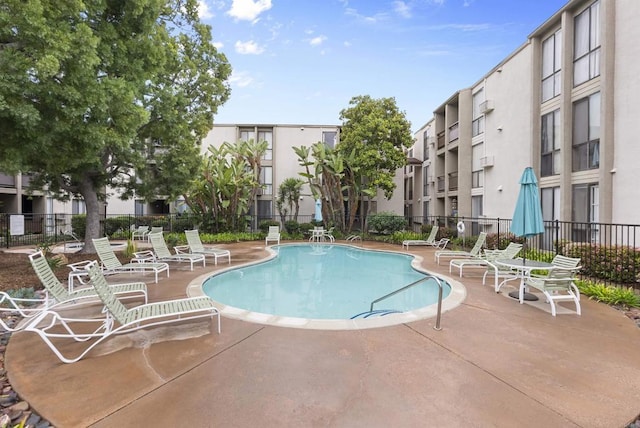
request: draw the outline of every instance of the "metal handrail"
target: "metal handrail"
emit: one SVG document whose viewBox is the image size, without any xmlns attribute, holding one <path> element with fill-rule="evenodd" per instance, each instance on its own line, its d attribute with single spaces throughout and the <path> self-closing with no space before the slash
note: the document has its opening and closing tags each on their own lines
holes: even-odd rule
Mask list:
<svg viewBox="0 0 640 428">
<path fill-rule="evenodd" d="M 377 299 L 371 302 L 370 311 L 373 311 L 374 304 L 414 286 L 425 281 L 429 279 L 434 279 L 439 286 L 439 290 L 437 311 L 436 324 L 434 327 L 435 330 L 441 330 L 440 324 L 441 318 L 442 301 L 443 291 L 443 287 L 440 278 L 430 274 L 425 274 L 425 277 L 418 280 L 414 282 L 400 288 Z"/>
</svg>

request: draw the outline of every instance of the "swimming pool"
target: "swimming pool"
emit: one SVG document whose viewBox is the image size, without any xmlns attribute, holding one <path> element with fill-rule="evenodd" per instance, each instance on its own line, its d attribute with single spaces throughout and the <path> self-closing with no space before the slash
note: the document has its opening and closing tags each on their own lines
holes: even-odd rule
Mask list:
<svg viewBox="0 0 640 428">
<path fill-rule="evenodd" d="M 368 250 L 348 245 L 326 244 L 289 244 L 272 247 L 273 257 L 266 262 L 230 269 L 206 278 L 201 283 L 203 292 L 219 304 L 224 315 L 260 323 L 309 328 L 362 328 L 394 324 L 434 316 L 438 293 L 438 287 L 434 279 L 429 279 L 405 291 L 376 304 L 374 309 L 390 309 L 401 312 L 375 318 L 350 319 L 355 315 L 369 310 L 372 301 L 424 277 L 426 273 L 418 268 L 422 259 L 402 253 Z M 455 306 L 463 300 L 466 293 L 460 284 L 446 277 L 444 282 L 443 311 Z"/>
</svg>

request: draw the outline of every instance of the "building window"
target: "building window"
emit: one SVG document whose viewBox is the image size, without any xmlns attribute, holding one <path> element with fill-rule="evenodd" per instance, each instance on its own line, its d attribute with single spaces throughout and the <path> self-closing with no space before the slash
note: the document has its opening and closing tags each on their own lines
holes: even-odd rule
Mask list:
<svg viewBox="0 0 640 428">
<path fill-rule="evenodd" d="M 574 54 L 574 87 L 600 75 L 600 4 L 598 0 L 581 13 L 575 17 Z"/>
<path fill-rule="evenodd" d="M 560 232 L 556 229 L 560 227 L 553 222 L 560 219 L 560 187 L 541 188 L 541 202 L 542 214 L 545 226 L 544 235 L 542 241 L 542 247 L 546 250 L 550 250 L 554 249 L 554 243 L 558 236 L 556 232 Z"/>
<path fill-rule="evenodd" d="M 473 93 L 472 108 L 473 119 L 472 126 L 472 136 L 477 136 L 484 132 L 484 116 L 480 110 L 480 104 L 484 102 L 484 91 L 485 90 L 481 89 L 474 94 Z"/>
<path fill-rule="evenodd" d="M 72 214 L 74 215 L 85 214 L 86 212 L 86 208 L 85 203 L 83 199 L 79 199 L 75 198 L 72 201 Z"/>
<path fill-rule="evenodd" d="M 423 156 L 425 160 L 429 160 L 429 138 L 428 131 L 424 131 L 423 136 Z"/>
<path fill-rule="evenodd" d="M 561 90 L 561 58 L 562 34 L 560 29 L 551 36 L 543 41 L 542 46 L 542 103 L 560 94 Z"/>
<path fill-rule="evenodd" d="M 424 201 L 423 204 L 423 220 L 426 224 L 428 222 L 429 218 L 429 203 L 428 201 Z"/>
<path fill-rule="evenodd" d="M 472 147 L 472 188 L 479 188 L 484 186 L 484 173 L 483 169 L 481 165 L 481 159 L 484 155 L 484 146 L 481 142 L 481 144 L 477 144 Z"/>
<path fill-rule="evenodd" d="M 273 168 L 269 166 L 261 167 L 260 176 L 260 184 L 264 186 L 262 186 L 262 195 L 273 195 Z"/>
<path fill-rule="evenodd" d="M 541 188 L 541 204 L 543 220 L 546 221 L 551 221 L 556 220 L 560 218 L 560 187 L 550 187 L 546 188 Z"/>
<path fill-rule="evenodd" d="M 477 219 L 483 216 L 483 195 L 475 195 L 477 196 L 472 196 L 471 201 L 471 217 Z M 472 225 L 471 235 L 476 236 L 474 235 L 479 235 L 480 231 L 480 227 L 479 223 L 474 221 Z"/>
<path fill-rule="evenodd" d="M 255 143 L 255 132 L 253 128 L 249 128 L 245 129 L 240 129 L 240 141 L 244 141 L 249 142 L 247 141 L 253 140 Z"/>
<path fill-rule="evenodd" d="M 429 173 L 429 167 L 424 165 L 423 170 L 423 196 L 428 196 L 429 194 L 429 178 L 430 180 Z"/>
<path fill-rule="evenodd" d="M 258 130 L 258 142 L 266 141 L 268 143 L 267 148 L 265 152 L 262 157 L 262 160 L 272 160 L 273 152 L 273 145 L 272 130 Z"/>
<path fill-rule="evenodd" d="M 322 141 L 325 145 L 326 146 L 330 148 L 334 148 L 337 143 L 337 132 L 335 131 L 323 131 L 322 134 Z"/>
<path fill-rule="evenodd" d="M 405 165 L 405 173 L 408 174 L 413 173 L 413 166 L 410 162 L 409 164 Z M 410 160 L 413 158 L 413 148 L 412 148 L 408 150 L 406 154 L 407 159 Z"/>
<path fill-rule="evenodd" d="M 560 111 L 559 109 L 542 116 L 541 131 L 541 177 L 556 175 L 560 173 L 561 160 L 560 159 Z"/>
<path fill-rule="evenodd" d="M 143 216 L 144 214 L 144 204 L 145 206 L 144 200 L 137 199 L 134 203 L 134 207 L 135 215 L 138 216 Z"/>
<path fill-rule="evenodd" d="M 272 200 L 258 200 L 258 220 L 271 219 L 272 217 Z"/>
<path fill-rule="evenodd" d="M 591 183 L 589 184 L 579 184 L 573 186 L 572 205 L 572 218 L 573 224 L 572 239 L 577 242 L 590 242 L 594 243 L 599 241 L 599 215 L 598 211 L 599 207 L 599 184 Z"/>
<path fill-rule="evenodd" d="M 572 167 L 573 171 L 579 171 L 593 169 L 597 169 L 599 165 L 600 123 L 600 92 L 593 94 L 574 103 L 573 110 L 573 136 Z"/>
</svg>

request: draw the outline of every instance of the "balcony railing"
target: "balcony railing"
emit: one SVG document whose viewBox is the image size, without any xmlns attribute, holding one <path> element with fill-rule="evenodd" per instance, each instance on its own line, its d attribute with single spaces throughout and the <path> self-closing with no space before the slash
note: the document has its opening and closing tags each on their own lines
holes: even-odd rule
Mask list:
<svg viewBox="0 0 640 428">
<path fill-rule="evenodd" d="M 460 124 L 456 123 L 449 127 L 449 141 L 450 143 L 456 141 L 459 137 L 459 125 Z"/>
<path fill-rule="evenodd" d="M 0 187 L 16 187 L 16 183 L 15 176 L 6 175 L 4 174 L 0 174 Z"/>
<path fill-rule="evenodd" d="M 449 183 L 449 187 L 447 188 L 451 191 L 454 191 L 458 189 L 458 173 L 457 171 L 448 174 Z"/>
<path fill-rule="evenodd" d="M 437 149 L 440 149 L 445 147 L 445 132 L 443 131 L 437 134 Z"/>
<path fill-rule="evenodd" d="M 436 180 L 436 186 L 437 192 L 444 192 L 445 188 L 445 177 L 443 176 L 438 176 Z"/>
</svg>

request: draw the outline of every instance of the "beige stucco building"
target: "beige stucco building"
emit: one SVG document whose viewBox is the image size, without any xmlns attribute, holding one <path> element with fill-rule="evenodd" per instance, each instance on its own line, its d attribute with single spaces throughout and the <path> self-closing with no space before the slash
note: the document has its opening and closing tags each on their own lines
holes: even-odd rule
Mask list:
<svg viewBox="0 0 640 428">
<path fill-rule="evenodd" d="M 412 186 L 413 198 L 408 202 L 415 216 L 453 215 L 472 217 L 511 218 L 518 194 L 519 179 L 525 167 L 532 165 L 539 179 L 544 220 L 638 224 L 635 182 L 640 172 L 638 164 L 640 146 L 634 142 L 639 130 L 638 109 L 635 102 L 640 91 L 639 70 L 640 8 L 635 0 L 572 0 L 535 30 L 524 44 L 470 87 L 459 90 L 435 109 L 433 114 L 415 134 L 414 156 L 424 161 L 421 168 L 415 168 L 405 177 L 405 185 Z"/>
<path fill-rule="evenodd" d="M 525 167 L 532 165 L 539 179 L 543 212 L 545 220 L 638 224 L 636 189 L 639 172 L 640 145 L 635 142 L 640 130 L 639 111 L 636 102 L 640 89 L 640 25 L 640 10 L 637 0 L 569 0 L 566 5 L 535 29 L 523 44 L 469 87 L 458 90 L 433 110 L 415 134 L 415 145 L 407 155 L 415 161 L 397 174 L 398 190 L 390 201 L 379 197 L 373 211 L 390 211 L 414 217 L 447 216 L 511 218 L 517 197 L 520 177 Z M 301 170 L 292 147 L 321 141 L 332 146 L 339 137 L 339 125 L 217 124 L 203 142 L 203 152 L 208 146 L 250 138 L 267 139 L 272 146 L 264 165 L 263 183 L 267 185 L 254 206 L 259 215 L 275 215 L 273 201 L 279 185 L 284 179 L 297 176 Z M 45 192 L 29 199 L 25 196 L 23 182 L 29 178 L 0 175 L 0 212 L 82 213 L 82 200 L 64 204 L 48 199 Z M 176 210 L 178 205 L 160 200 L 150 204 L 140 200 L 121 201 L 114 195 L 109 200 L 105 211 L 110 214 L 153 214 Z M 314 200 L 304 195 L 300 213 L 307 216 L 314 211 Z M 593 227 L 589 233 L 599 233 Z"/>
</svg>

